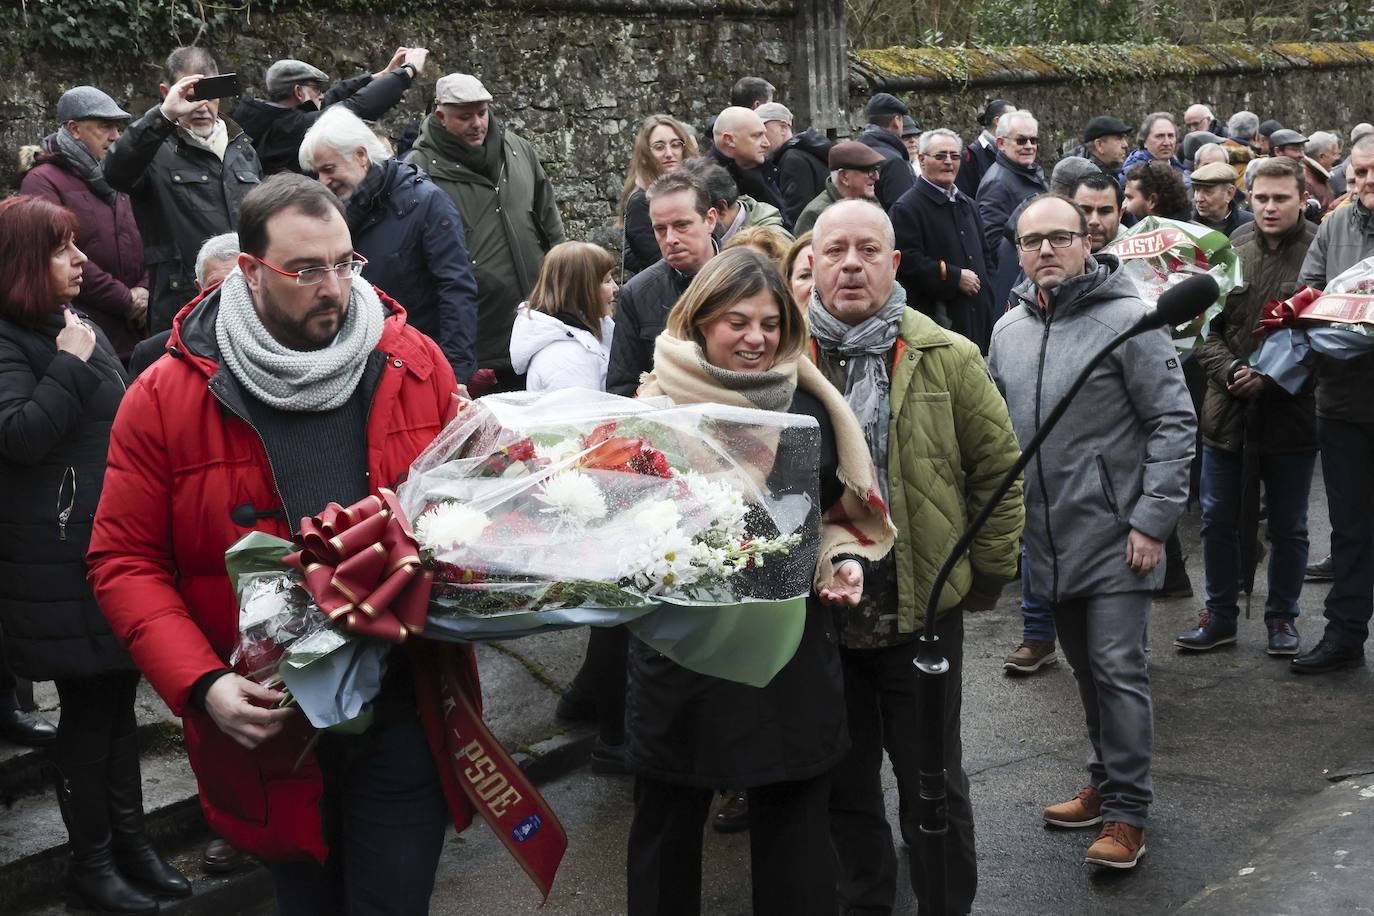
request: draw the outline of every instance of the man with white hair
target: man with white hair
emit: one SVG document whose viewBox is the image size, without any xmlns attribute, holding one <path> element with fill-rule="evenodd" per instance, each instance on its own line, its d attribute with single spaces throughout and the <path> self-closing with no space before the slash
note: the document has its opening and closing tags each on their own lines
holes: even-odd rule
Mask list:
<svg viewBox="0 0 1374 916">
<path fill-rule="evenodd" d="M 740 193 L 783 210 L 784 198 L 781 190 L 765 168 L 772 145 L 763 121 L 754 110 L 738 106 L 731 106 L 722 110 L 715 120 L 713 130 L 713 145 L 707 156 L 727 170 L 734 179 Z M 788 229 L 792 226 L 791 220 L 786 220 Z"/>
<path fill-rule="evenodd" d="M 1255 144 L 1255 138 L 1259 132 L 1260 119 L 1256 113 L 1246 110 L 1235 112 L 1228 120 L 1226 128 L 1227 140 L 1223 141 L 1224 146 L 1247 150 L 1253 155 L 1259 154 L 1259 149 Z"/>
<path fill-rule="evenodd" d="M 851 749 L 831 774 L 830 828 L 841 871 L 837 891 L 842 913 L 892 914 L 896 890 L 896 857 L 882 789 L 882 757 L 886 749 L 898 785 L 900 829 L 908 847 L 909 877 L 921 913 L 931 913 L 919 825 L 919 748 L 930 733 L 917 708 L 913 665 L 929 595 L 946 550 L 983 508 L 1019 453 L 1006 409 L 975 346 L 909 306 L 896 276 L 904 257 L 896 248 L 892 224 L 875 202 L 842 200 L 825 211 L 816 224 L 813 243 L 815 286 L 807 314 L 817 366 L 856 411 L 900 536 L 895 549 L 880 561 L 864 561 L 864 593 L 858 605 L 835 614 Z M 971 912 L 977 883 L 973 817 L 960 740 L 964 611 L 991 609 L 1005 583 L 1015 577 L 1023 512 L 1018 481 L 955 566 L 938 598 L 935 630 L 949 667 L 943 722 L 949 827 L 944 866 L 948 876 L 946 909 L 934 916 Z M 957 136 L 944 149 L 960 154 Z"/>
<path fill-rule="evenodd" d="M 195 288 L 201 294 L 220 284 L 236 266 L 240 251 L 237 233 L 229 232 L 209 238 L 201 247 L 195 262 Z M 135 378 L 166 352 L 171 333 L 170 328 L 140 342 L 134 348 L 130 358 L 129 369 L 130 379 Z"/>
<path fill-rule="evenodd" d="M 393 159 L 369 126 L 350 110 L 339 106 L 324 111 L 305 135 L 299 149 L 299 168 L 318 174 L 319 180 L 343 201 L 355 248 L 368 262 L 363 271 L 364 279 L 387 292 L 407 310 L 408 324 L 438 342 L 458 379 L 466 381 L 476 372 L 476 335 L 478 288 L 470 266 L 462 217 L 451 199 L 416 167 Z"/>
<path fill-rule="evenodd" d="M 984 175 L 975 196 L 988 247 L 997 251 L 991 289 L 994 306 L 999 309 L 1004 306 L 1019 271 L 1016 252 L 1011 239 L 1009 221 L 1020 205 L 1031 197 L 1049 190 L 1045 172 L 1037 160 L 1039 139 L 1038 122 L 1029 110 L 1021 109 L 1001 115 L 996 128 L 997 155 L 993 164 Z"/>
<path fill-rule="evenodd" d="M 1185 111 L 1183 120 L 1186 133 L 1205 131 L 1221 136 L 1225 136 L 1225 129 L 1215 117 L 1209 106 L 1201 103 L 1195 103 Z"/>
<path fill-rule="evenodd" d="M 1306 175 L 1306 189 L 1309 197 L 1318 201 L 1323 212 L 1329 209 L 1337 196 L 1343 192 L 1344 184 L 1342 175 L 1341 190 L 1337 192 L 1334 180 L 1336 175 L 1334 170 L 1341 158 L 1341 141 L 1339 135 L 1326 131 L 1315 131 L 1309 136 L 1304 149 L 1305 156 L 1303 162 Z"/>
</svg>

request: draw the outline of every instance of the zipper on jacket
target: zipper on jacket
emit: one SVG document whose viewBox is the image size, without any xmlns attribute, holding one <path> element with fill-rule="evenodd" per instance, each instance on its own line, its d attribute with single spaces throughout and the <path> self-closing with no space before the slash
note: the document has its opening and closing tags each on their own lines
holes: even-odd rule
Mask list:
<svg viewBox="0 0 1374 916">
<path fill-rule="evenodd" d="M 1043 468 L 1043 456 L 1036 455 L 1037 475 L 1044 503 L 1045 523 L 1045 530 L 1052 563 L 1052 593 L 1050 597 L 1052 601 L 1058 601 L 1058 571 L 1057 555 L 1050 520 L 1050 501 Z M 1041 424 L 1041 402 L 1043 375 L 1048 341 L 1054 312 L 1047 309 L 1039 357 L 1035 393 L 1035 406 L 1034 410 L 1035 430 L 1038 434 Z"/>
<path fill-rule="evenodd" d="M 1102 493 L 1115 521 L 1121 522 L 1120 512 L 1111 483 L 1104 457 L 1099 453 L 1095 458 L 1099 476 Z"/>
<path fill-rule="evenodd" d="M 64 471 L 60 481 L 56 504 L 59 540 L 67 541 L 67 528 L 76 505 L 77 495 L 77 479 L 74 467 L 68 466 Z M 64 508 L 63 504 L 63 494 L 70 478 L 71 499 Z"/>
</svg>

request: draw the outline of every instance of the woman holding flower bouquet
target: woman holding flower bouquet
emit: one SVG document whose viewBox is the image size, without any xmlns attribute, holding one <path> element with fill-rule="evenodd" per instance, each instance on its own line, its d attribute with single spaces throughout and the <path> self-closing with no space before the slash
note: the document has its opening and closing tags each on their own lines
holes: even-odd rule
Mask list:
<svg viewBox="0 0 1374 916">
<path fill-rule="evenodd" d="M 863 591 L 863 560 L 876 560 L 890 551 L 895 537 L 857 421 L 841 396 L 802 355 L 807 333 L 803 314 L 791 297 L 776 267 L 760 253 L 744 248 L 723 252 L 702 269 L 673 310 L 666 332 L 657 339 L 653 372 L 640 388 L 641 395 L 666 395 L 678 404 L 713 403 L 810 415 L 820 426 L 817 505 L 809 521 L 821 528 L 819 556 L 795 552 L 784 561 L 814 563 L 813 588 L 803 636 L 794 656 L 766 687 L 755 688 L 691 672 L 636 640 L 629 648 L 626 757 L 636 779 L 627 868 L 629 916 L 693 916 L 700 912 L 702 829 L 715 787 L 744 787 L 750 808 L 754 914 L 798 916 L 835 913 L 835 870 L 828 823 L 829 772 L 848 750 L 842 676 L 829 604 L 856 604 Z M 783 441 L 776 445 L 777 461 L 811 462 L 818 456 Z"/>
</svg>

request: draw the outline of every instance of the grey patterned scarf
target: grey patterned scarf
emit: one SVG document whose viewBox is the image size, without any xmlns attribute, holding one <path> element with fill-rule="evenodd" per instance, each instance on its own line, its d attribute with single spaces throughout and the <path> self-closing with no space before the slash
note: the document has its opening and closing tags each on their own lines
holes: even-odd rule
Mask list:
<svg viewBox="0 0 1374 916">
<path fill-rule="evenodd" d="M 117 193 L 105 180 L 100 164 L 92 155 L 85 145 L 75 138 L 64 128 L 60 128 L 48 138 L 47 145 L 51 152 L 61 157 L 73 174 L 85 181 L 94 193 L 107 204 L 111 205 L 115 203 Z"/>
<path fill-rule="evenodd" d="M 890 405 L 890 382 L 887 357 L 894 347 L 906 306 L 905 290 L 895 283 L 886 304 L 877 312 L 856 325 L 850 325 L 833 316 L 821 303 L 818 294 L 813 291 L 808 310 L 810 329 L 820 350 L 844 360 L 846 364 L 846 381 L 842 393 L 858 419 L 878 474 L 884 498 L 888 497 L 887 470 Z"/>
<path fill-rule="evenodd" d="M 353 281 L 347 311 L 336 339 L 328 347 L 314 351 L 297 351 L 284 346 L 273 338 L 257 314 L 248 285 L 240 270 L 236 268 L 224 281 L 219 291 L 220 301 L 216 324 L 216 335 L 222 358 L 235 378 L 257 400 L 279 410 L 302 412 L 333 410 L 344 405 L 352 395 L 366 369 L 367 357 L 381 339 L 385 309 L 370 283 L 360 279 Z"/>
</svg>

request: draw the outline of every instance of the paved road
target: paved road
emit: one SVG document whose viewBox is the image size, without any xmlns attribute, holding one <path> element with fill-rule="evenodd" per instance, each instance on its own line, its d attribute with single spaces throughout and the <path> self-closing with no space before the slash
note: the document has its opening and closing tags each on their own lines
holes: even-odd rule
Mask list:
<svg viewBox="0 0 1374 916">
<path fill-rule="evenodd" d="M 1194 621 L 1200 599 L 1156 602 L 1150 635 L 1152 681 L 1156 707 L 1155 803 L 1146 862 L 1132 874 L 1100 874 L 1081 863 L 1090 833 L 1046 830 L 1037 817 L 1042 805 L 1071 796 L 1081 782 L 1086 741 L 1073 680 L 1064 665 L 1023 681 L 1002 676 L 1001 660 L 1020 634 L 1013 596 L 1007 596 L 996 611 L 969 618 L 966 654 L 964 737 L 978 827 L 981 883 L 976 913 L 1061 916 L 1171 913 L 1204 887 L 1239 871 L 1256 848 L 1328 783 L 1323 773 L 1371 756 L 1374 708 L 1369 699 L 1374 680 L 1367 669 L 1302 680 L 1263 653 L 1262 582 L 1252 621 L 1244 621 L 1239 646 L 1200 656 L 1181 657 L 1170 641 Z M 610 916 L 624 913 L 623 867 L 631 788 L 629 780 L 596 776 L 582 770 L 546 786 L 546 795 L 565 823 L 572 842 L 549 904 L 541 911 L 533 887 L 482 824 L 449 841 L 433 903 L 435 914 L 545 913 L 551 916 Z M 744 916 L 749 912 L 748 839 L 707 834 L 704 912 L 710 916 Z M 1309 587 L 1303 598 L 1302 636 L 1306 645 L 1319 635 L 1324 587 Z M 1324 555 L 1329 536 L 1320 480 L 1315 483 L 1311 522 L 1314 555 Z M 1185 547 L 1195 584 L 1202 585 L 1195 512 L 1184 520 Z M 915 912 L 909 893 L 899 901 L 898 912 Z"/>
</svg>

